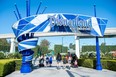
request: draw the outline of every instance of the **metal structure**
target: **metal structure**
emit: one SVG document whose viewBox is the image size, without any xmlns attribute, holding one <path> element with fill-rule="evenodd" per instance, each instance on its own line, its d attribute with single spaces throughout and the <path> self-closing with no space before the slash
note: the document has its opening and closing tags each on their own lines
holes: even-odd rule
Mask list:
<svg viewBox="0 0 116 77">
<path fill-rule="evenodd" d="M 96 38 L 96 58 L 97 56 L 96 61 L 96 69 L 98 70 L 102 70 L 102 68 L 100 60 L 100 50 L 99 43 L 99 39 L 97 35 Z M 96 18 L 96 5 L 94 5 L 94 15 Z"/>
<path fill-rule="evenodd" d="M 36 13 L 36 15 L 34 15 L 30 16 L 30 0 L 27 0 L 26 3 L 26 9 L 27 11 L 26 16 L 28 17 L 23 18 L 22 19 L 18 9 L 16 5 L 15 5 L 18 15 L 18 19 L 19 19 L 12 27 L 14 33 L 19 44 L 18 45 L 19 54 L 20 52 L 22 55 L 22 60 L 21 73 L 28 73 L 32 71 L 31 66 L 31 62 L 33 57 L 33 53 L 35 53 L 30 49 L 37 46 L 38 37 L 35 37 L 35 33 L 38 32 L 69 32 L 75 34 L 84 34 L 93 36 L 100 37 L 104 36 L 105 28 L 106 28 L 107 20 L 102 18 L 100 18 L 89 16 L 82 15 L 76 14 L 58 13 L 43 14 L 47 7 L 45 7 L 41 14 L 37 15 L 40 7 L 41 6 L 41 2 Z M 76 46 L 77 51 L 76 53 L 78 57 L 79 55 L 79 46 L 80 45 Z M 76 43 L 80 44 L 79 43 L 79 37 L 76 36 Z M 17 15 L 15 13 L 15 15 L 17 19 Z M 98 40 L 97 43 L 99 43 Z"/>
</svg>

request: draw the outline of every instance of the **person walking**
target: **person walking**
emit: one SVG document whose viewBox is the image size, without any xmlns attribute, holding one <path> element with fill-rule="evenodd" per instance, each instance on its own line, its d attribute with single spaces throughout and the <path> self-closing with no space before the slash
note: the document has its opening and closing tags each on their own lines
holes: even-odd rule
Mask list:
<svg viewBox="0 0 116 77">
<path fill-rule="evenodd" d="M 68 53 L 68 68 L 70 71 L 71 63 L 72 58 L 70 53 Z"/>
<path fill-rule="evenodd" d="M 49 64 L 49 57 L 50 56 L 46 55 L 46 66 L 50 65 Z"/>
<path fill-rule="evenodd" d="M 52 65 L 52 56 L 50 56 L 49 60 L 50 68 Z"/>
<path fill-rule="evenodd" d="M 64 55 L 63 60 L 63 69 L 67 68 L 66 67 L 67 62 L 67 58 L 66 55 Z"/>
<path fill-rule="evenodd" d="M 44 55 L 42 55 L 39 61 L 39 67 L 44 67 Z"/>
<path fill-rule="evenodd" d="M 62 57 L 60 53 L 58 53 L 56 58 L 57 62 L 57 69 L 60 69 L 61 65 L 60 62 L 61 64 Z"/>
</svg>

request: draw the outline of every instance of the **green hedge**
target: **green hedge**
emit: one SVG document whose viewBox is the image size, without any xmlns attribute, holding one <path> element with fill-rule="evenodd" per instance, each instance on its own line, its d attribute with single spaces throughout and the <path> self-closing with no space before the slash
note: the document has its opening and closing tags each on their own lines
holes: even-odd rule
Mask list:
<svg viewBox="0 0 116 77">
<path fill-rule="evenodd" d="M 0 62 L 0 77 L 2 77 L 11 73 L 16 70 L 20 70 L 21 64 L 21 59 L 1 59 Z"/>
<path fill-rule="evenodd" d="M 78 59 L 78 66 L 82 66 L 83 63 L 85 59 Z"/>
<path fill-rule="evenodd" d="M 81 66 L 90 68 L 94 68 L 94 64 L 96 63 L 93 62 L 96 62 L 92 59 L 78 59 L 78 65 Z"/>
<path fill-rule="evenodd" d="M 108 69 L 111 70 L 116 71 L 116 60 L 110 60 L 112 61 L 107 61 L 108 65 Z"/>
<path fill-rule="evenodd" d="M 15 62 L 12 60 L 7 60 L 9 59 L 5 60 L 0 60 L 0 76 L 4 76 L 11 73 L 11 72 L 15 71 Z"/>
<path fill-rule="evenodd" d="M 78 59 L 78 65 L 81 66 L 90 68 L 94 68 L 95 70 L 96 66 L 96 60 L 94 59 Z M 116 71 L 116 60 L 101 60 L 102 67 L 103 69 L 107 69 L 111 70 Z"/>
<path fill-rule="evenodd" d="M 93 68 L 94 64 L 93 66 L 93 60 L 89 59 L 85 59 L 87 60 L 84 60 L 82 66 L 90 68 Z"/>
<path fill-rule="evenodd" d="M 101 60 L 102 68 L 107 69 L 108 69 L 108 60 Z"/>
<path fill-rule="evenodd" d="M 20 70 L 21 64 L 22 64 L 22 60 L 20 59 L 16 59 L 14 60 L 15 62 L 15 70 Z"/>
</svg>

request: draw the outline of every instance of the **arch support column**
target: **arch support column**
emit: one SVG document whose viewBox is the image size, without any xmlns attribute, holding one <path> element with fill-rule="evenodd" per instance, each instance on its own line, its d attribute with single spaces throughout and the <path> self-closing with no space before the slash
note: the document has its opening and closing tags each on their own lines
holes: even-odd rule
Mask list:
<svg viewBox="0 0 116 77">
<path fill-rule="evenodd" d="M 10 49 L 10 53 L 14 53 L 15 51 L 15 38 L 11 38 L 11 42 Z"/>
<path fill-rule="evenodd" d="M 79 37 L 75 36 L 75 53 L 78 58 L 80 58 L 80 47 L 79 49 L 80 45 L 79 47 L 80 43 L 79 45 L 80 41 L 79 43 Z"/>
</svg>

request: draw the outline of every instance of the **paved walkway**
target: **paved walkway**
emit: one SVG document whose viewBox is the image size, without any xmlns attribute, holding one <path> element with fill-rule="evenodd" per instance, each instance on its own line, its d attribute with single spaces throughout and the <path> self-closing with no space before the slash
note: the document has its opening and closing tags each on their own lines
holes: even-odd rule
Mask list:
<svg viewBox="0 0 116 77">
<path fill-rule="evenodd" d="M 56 60 L 55 62 L 54 60 L 53 65 L 52 67 L 46 67 L 38 68 L 40 67 L 36 66 L 37 64 L 37 62 L 35 66 L 37 67 L 30 73 L 26 74 L 24 74 L 20 73 L 20 71 L 16 71 L 6 76 L 7 77 L 116 77 L 116 72 L 114 71 L 112 71 L 104 69 L 102 71 L 98 71 L 94 69 L 86 68 L 85 67 L 71 68 L 70 70 L 66 68 L 64 69 L 60 68 L 62 69 L 57 70 L 56 67 Z"/>
</svg>

